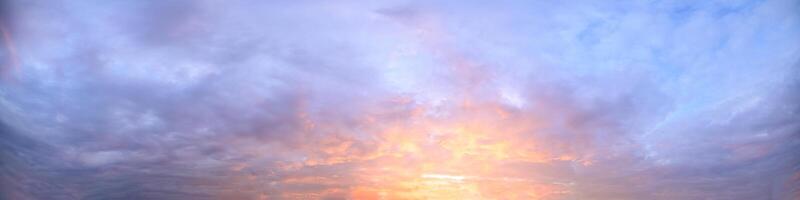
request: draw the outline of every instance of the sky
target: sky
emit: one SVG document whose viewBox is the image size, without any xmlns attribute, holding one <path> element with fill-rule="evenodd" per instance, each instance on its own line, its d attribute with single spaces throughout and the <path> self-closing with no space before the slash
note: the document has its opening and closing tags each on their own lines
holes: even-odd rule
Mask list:
<svg viewBox="0 0 800 200">
<path fill-rule="evenodd" d="M 719 200 L 800 200 L 800 0 L 667 1 L 414 1 L 396 0 L 366 1 L 138 0 L 134 1 L 6 0 L 0 5 L 0 200 L 75 199 L 481 199 L 584 200 L 688 199 Z"/>
</svg>

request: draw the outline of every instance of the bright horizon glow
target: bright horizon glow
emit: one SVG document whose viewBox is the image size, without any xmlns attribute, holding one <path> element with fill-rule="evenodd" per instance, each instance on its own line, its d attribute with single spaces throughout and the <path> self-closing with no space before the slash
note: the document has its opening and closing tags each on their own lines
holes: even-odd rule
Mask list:
<svg viewBox="0 0 800 200">
<path fill-rule="evenodd" d="M 441 179 L 457 181 L 458 182 L 462 181 L 466 178 L 463 176 L 458 176 L 439 174 L 424 174 L 423 173 L 422 178 L 424 178 Z"/>
</svg>

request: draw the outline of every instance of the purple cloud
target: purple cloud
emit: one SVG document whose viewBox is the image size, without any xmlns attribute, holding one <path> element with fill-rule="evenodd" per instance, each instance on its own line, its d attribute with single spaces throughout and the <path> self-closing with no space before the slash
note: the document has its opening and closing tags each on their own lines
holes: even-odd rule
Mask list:
<svg viewBox="0 0 800 200">
<path fill-rule="evenodd" d="M 337 2 L 161 1 L 78 2 L 56 1 L 9 1 L 0 3 L 2 33 L 0 96 L 0 199 L 565 199 L 794 199 L 800 197 L 800 126 L 798 122 L 798 58 L 800 27 L 797 2 L 780 0 L 727 2 L 576 2 L 572 4 L 509 1 L 487 5 L 471 2 Z"/>
</svg>

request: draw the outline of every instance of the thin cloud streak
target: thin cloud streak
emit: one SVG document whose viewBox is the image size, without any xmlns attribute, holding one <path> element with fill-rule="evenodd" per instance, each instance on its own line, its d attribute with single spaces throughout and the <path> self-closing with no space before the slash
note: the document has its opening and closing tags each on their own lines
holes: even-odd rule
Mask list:
<svg viewBox="0 0 800 200">
<path fill-rule="evenodd" d="M 7 80 L 12 78 L 14 73 L 17 69 L 19 65 L 19 59 L 9 30 L 4 26 L 0 23 L 0 33 L 2 33 L 3 43 L 7 53 L 8 60 L 0 72 L 0 74 Z"/>
</svg>

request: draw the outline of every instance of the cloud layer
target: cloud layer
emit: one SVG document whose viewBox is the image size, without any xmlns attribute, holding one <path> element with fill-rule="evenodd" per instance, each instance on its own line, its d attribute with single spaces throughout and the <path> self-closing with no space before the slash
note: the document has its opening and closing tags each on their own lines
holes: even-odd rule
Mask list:
<svg viewBox="0 0 800 200">
<path fill-rule="evenodd" d="M 425 2 L 395 1 L 370 2 L 144 1 L 11 1 L 0 2 L 2 37 L 0 95 L 0 199 L 548 199 L 800 199 L 800 31 L 800 3 L 788 0 L 747 1 L 593 2 L 571 3 L 505 1 L 491 4 L 459 1 Z"/>
</svg>

